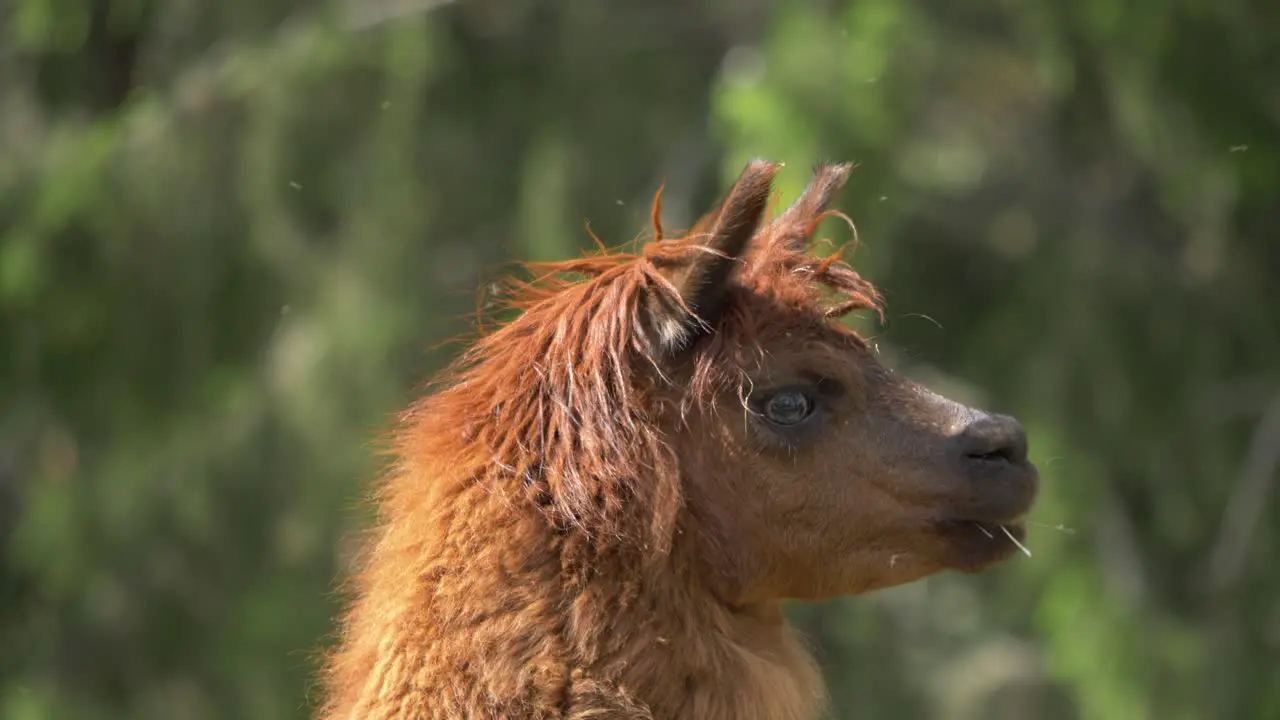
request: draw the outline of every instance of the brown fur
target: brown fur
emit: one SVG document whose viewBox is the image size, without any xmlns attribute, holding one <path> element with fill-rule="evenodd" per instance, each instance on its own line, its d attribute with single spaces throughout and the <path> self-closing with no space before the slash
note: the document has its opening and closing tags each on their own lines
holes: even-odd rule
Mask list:
<svg viewBox="0 0 1280 720">
<path fill-rule="evenodd" d="M 518 318 L 479 339 L 439 380 L 436 391 L 406 412 L 394 441 L 395 461 L 378 494 L 381 521 L 344 623 L 341 646 L 329 662 L 324 719 L 531 718 L 813 718 L 822 711 L 824 693 L 819 672 L 780 614 L 783 599 L 818 599 L 900 584 L 946 568 L 976 570 L 1007 557 L 1009 546 L 974 534 L 992 523 L 1016 523 L 1034 495 L 1034 481 L 996 478 L 987 494 L 943 451 L 979 413 L 934 396 L 881 367 L 864 341 L 834 319 L 855 309 L 879 309 L 876 290 L 838 257 L 815 257 L 806 247 L 849 167 L 820 167 L 808 191 L 776 220 L 757 226 L 777 166 L 753 162 L 719 208 L 678 240 L 659 237 L 635 254 L 605 254 L 532 268 L 535 280 L 517 285 Z M 752 394 L 816 377 L 827 383 L 821 424 L 807 436 L 776 436 L 760 426 Z"/>
</svg>

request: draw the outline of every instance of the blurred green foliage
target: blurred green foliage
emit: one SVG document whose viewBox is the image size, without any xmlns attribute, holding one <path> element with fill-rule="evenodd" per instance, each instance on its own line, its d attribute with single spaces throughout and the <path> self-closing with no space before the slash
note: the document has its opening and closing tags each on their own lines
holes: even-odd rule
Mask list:
<svg viewBox="0 0 1280 720">
<path fill-rule="evenodd" d="M 687 226 L 751 155 L 787 161 L 780 192 L 793 197 L 817 159 L 852 159 L 859 165 L 840 203 L 858 225 L 852 258 L 889 296 L 887 325 L 864 324 L 887 359 L 940 389 L 1019 415 L 1028 424 L 1045 487 L 1025 557 L 982 577 L 945 576 L 866 597 L 792 610 L 825 661 L 838 717 L 1173 719 L 1280 717 L 1280 628 L 1276 472 L 1280 451 L 1280 92 L 1280 6 L 1248 0 L 1018 3 L 923 0 L 650 1 L 156 2 L 149 0 L 0 0 L 0 539 L 0 718 L 292 718 L 308 716 L 311 679 L 337 607 L 332 589 L 366 517 L 362 485 L 377 472 L 377 436 L 467 329 L 477 290 L 514 258 L 563 258 L 591 244 L 582 220 L 611 245 L 645 232 L 651 193 L 664 181 L 667 226 Z M 851 240 L 848 229 L 830 222 L 833 241 Z"/>
</svg>

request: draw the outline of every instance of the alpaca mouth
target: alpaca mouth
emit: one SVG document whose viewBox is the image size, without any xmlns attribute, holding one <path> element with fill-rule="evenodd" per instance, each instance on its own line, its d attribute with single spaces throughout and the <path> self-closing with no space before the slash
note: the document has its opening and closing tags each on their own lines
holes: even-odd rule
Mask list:
<svg viewBox="0 0 1280 720">
<path fill-rule="evenodd" d="M 971 496 L 953 509 L 946 521 L 974 524 L 989 531 L 1005 528 L 1011 531 L 1016 528 L 1024 532 L 1026 517 L 1037 499 L 1039 488 L 1039 473 L 1033 464 L 1024 461 L 1016 464 L 1001 462 L 986 477 L 969 480 Z"/>
<path fill-rule="evenodd" d="M 977 498 L 952 509 L 952 513 L 942 517 L 936 524 L 937 533 L 949 547 L 950 565 L 960 570 L 978 571 L 1007 559 L 1019 552 L 1028 556 L 1032 554 L 1025 544 L 1028 514 L 1033 506 L 1038 493 L 1038 474 L 1034 465 L 1024 462 L 1016 464 L 1005 464 L 1000 473 L 986 479 L 986 491 Z"/>
<path fill-rule="evenodd" d="M 1027 521 L 1024 513 L 1004 520 L 988 518 L 954 518 L 941 521 L 937 524 L 943 531 L 948 533 L 958 531 L 966 527 L 975 528 L 980 532 L 984 532 L 993 535 L 1003 535 L 1007 532 L 1014 534 L 1020 541 L 1025 534 Z"/>
</svg>

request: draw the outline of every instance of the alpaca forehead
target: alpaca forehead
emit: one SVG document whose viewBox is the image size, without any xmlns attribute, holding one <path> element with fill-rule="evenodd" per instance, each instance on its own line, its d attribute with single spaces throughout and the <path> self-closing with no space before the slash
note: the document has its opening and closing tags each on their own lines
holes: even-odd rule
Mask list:
<svg viewBox="0 0 1280 720">
<path fill-rule="evenodd" d="M 856 349 L 865 346 L 865 341 L 852 329 L 833 319 L 825 318 L 808 307 L 776 309 L 754 319 L 750 340 L 763 352 L 756 353 L 755 369 L 766 370 L 771 367 L 791 365 L 805 365 L 813 369 L 845 367 L 857 359 Z"/>
<path fill-rule="evenodd" d="M 796 382 L 816 382 L 824 379 L 851 380 L 860 373 L 858 369 L 860 360 L 848 343 L 838 344 L 812 331 L 805 332 L 781 333 L 778 337 L 760 341 L 761 352 L 757 353 L 755 362 L 742 369 L 752 381 L 772 384 Z"/>
</svg>

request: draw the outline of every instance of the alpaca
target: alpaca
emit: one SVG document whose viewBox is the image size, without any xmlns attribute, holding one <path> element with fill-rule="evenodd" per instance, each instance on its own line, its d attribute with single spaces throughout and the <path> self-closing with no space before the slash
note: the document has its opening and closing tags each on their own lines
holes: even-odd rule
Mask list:
<svg viewBox="0 0 1280 720">
<path fill-rule="evenodd" d="M 654 199 L 655 238 L 633 254 L 595 254 L 560 263 L 530 265 L 534 280 L 513 282 L 516 318 L 479 338 L 401 418 L 392 440 L 394 459 L 376 495 L 381 520 L 353 586 L 354 603 L 343 619 L 339 646 L 327 662 L 324 719 L 377 720 L 541 718 L 808 720 L 827 707 L 820 671 L 781 613 L 783 601 L 816 601 L 903 584 L 947 569 L 977 573 L 1015 552 L 1039 486 L 1024 432 L 1015 419 L 970 408 L 931 393 L 881 365 L 872 346 L 837 319 L 856 310 L 881 310 L 878 291 L 840 258 L 811 254 L 810 239 L 851 166 L 820 165 L 802 196 L 770 222 L 765 217 L 778 164 L 751 162 L 718 205 L 681 238 L 664 238 Z"/>
</svg>

